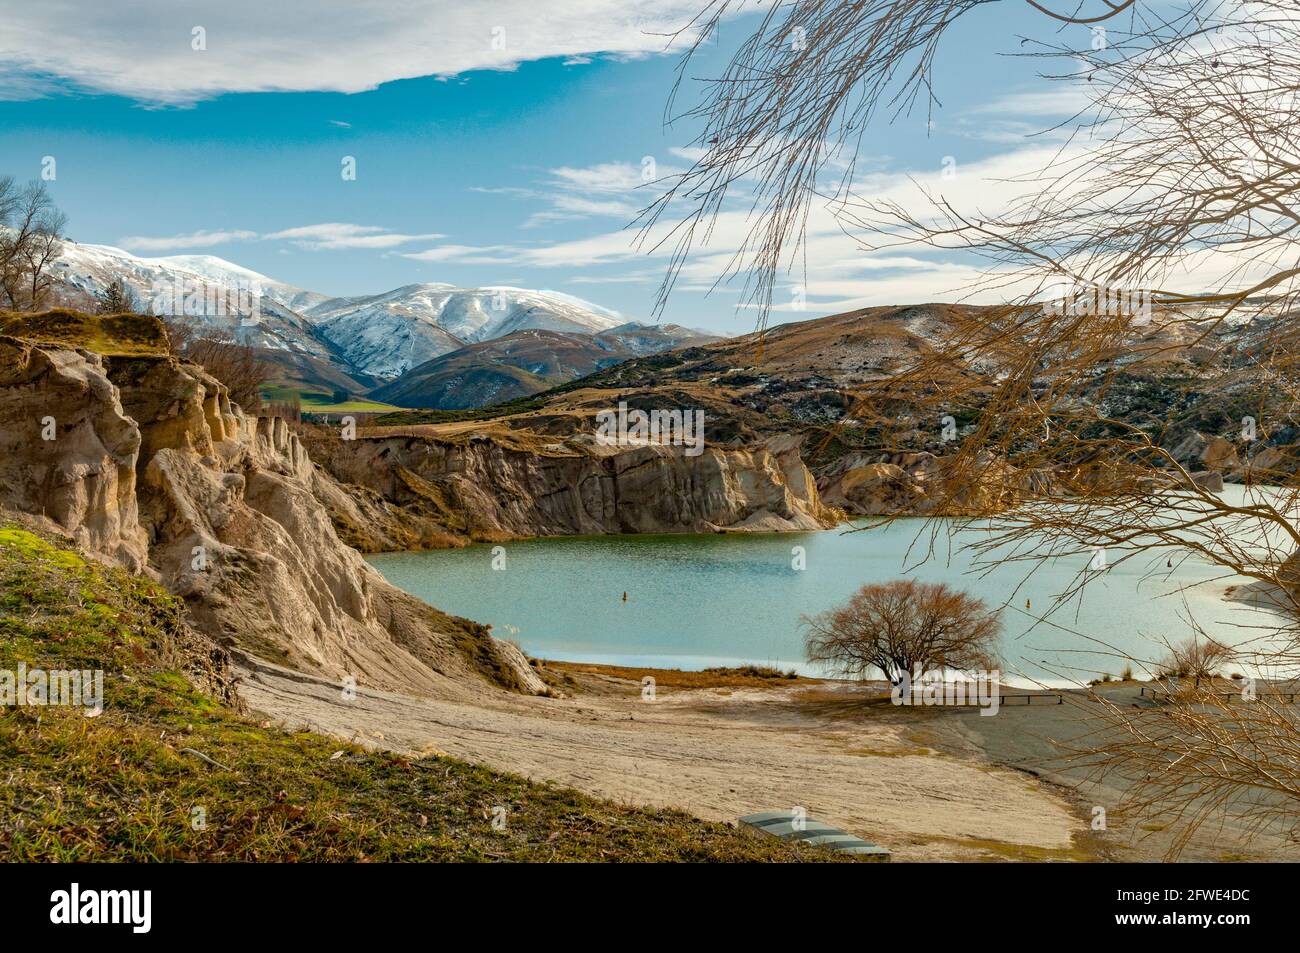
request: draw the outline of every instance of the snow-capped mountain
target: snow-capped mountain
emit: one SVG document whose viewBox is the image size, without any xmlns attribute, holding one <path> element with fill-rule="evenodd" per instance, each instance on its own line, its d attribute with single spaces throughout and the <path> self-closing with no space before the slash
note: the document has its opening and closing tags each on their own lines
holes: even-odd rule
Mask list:
<svg viewBox="0 0 1300 953">
<path fill-rule="evenodd" d="M 215 256 L 203 255 L 177 255 L 154 260 L 168 266 L 186 270 L 218 282 L 233 285 L 240 282 L 255 283 L 260 286 L 263 295 L 300 314 L 305 314 L 307 309 L 332 299 L 327 295 L 277 281 L 259 273 Z"/>
<path fill-rule="evenodd" d="M 688 344 L 702 345 L 719 339 L 675 325 L 659 327 L 629 323 L 595 334 L 528 328 L 479 342 L 412 367 L 398 379 L 371 391 L 371 398 L 405 407 L 435 409 L 464 409 L 532 395 L 636 357 Z"/>
<path fill-rule="evenodd" d="M 143 310 L 213 327 L 266 351 L 277 366 L 293 369 L 288 378 L 340 386 L 339 373 L 349 378 L 341 386 L 363 389 L 375 383 L 394 380 L 412 368 L 468 346 L 528 330 L 587 335 L 609 335 L 614 346 L 638 354 L 667 349 L 698 335 L 674 325 L 641 326 L 617 313 L 561 292 L 502 287 L 471 289 L 436 283 L 410 284 L 379 294 L 354 297 L 333 297 L 280 281 L 215 256 L 190 255 L 144 258 L 111 246 L 80 244 L 68 240 L 54 267 L 59 290 L 66 302 L 84 307 L 115 278 L 128 284 Z"/>
<path fill-rule="evenodd" d="M 390 379 L 427 360 L 474 343 L 528 328 L 593 333 L 615 328 L 626 320 L 616 313 L 562 293 L 511 288 L 465 289 L 445 284 L 412 284 L 375 295 L 336 298 L 288 284 L 214 256 L 190 255 L 144 258 L 111 246 L 85 245 L 69 241 L 55 268 L 62 289 L 69 297 L 88 299 L 118 277 L 131 287 L 145 310 L 199 321 L 236 334 L 237 339 L 271 350 L 288 350 L 342 362 L 350 371 Z"/>
<path fill-rule="evenodd" d="M 720 337 L 675 324 L 668 323 L 649 325 L 638 322 L 629 322 L 596 334 L 597 341 L 616 345 L 636 356 L 645 356 L 689 345 L 697 346 L 719 340 Z"/>
<path fill-rule="evenodd" d="M 323 359 L 335 359 L 332 346 L 317 333 L 312 323 L 285 302 L 313 294 L 212 256 L 139 257 L 116 247 L 77 243 L 65 239 L 63 253 L 52 266 L 61 293 L 74 302 L 87 303 L 115 279 L 121 279 L 135 295 L 142 310 L 170 318 L 189 320 L 231 333 L 242 342 L 273 351 L 295 351 Z"/>
<path fill-rule="evenodd" d="M 527 329 L 593 333 L 617 327 L 626 320 L 615 313 L 570 296 L 554 292 L 512 288 L 464 289 L 445 284 L 430 283 L 407 285 L 379 295 L 333 299 L 310 308 L 304 313 L 318 324 L 319 329 L 357 369 L 374 376 L 394 378 L 425 361 L 475 343 Z"/>
</svg>

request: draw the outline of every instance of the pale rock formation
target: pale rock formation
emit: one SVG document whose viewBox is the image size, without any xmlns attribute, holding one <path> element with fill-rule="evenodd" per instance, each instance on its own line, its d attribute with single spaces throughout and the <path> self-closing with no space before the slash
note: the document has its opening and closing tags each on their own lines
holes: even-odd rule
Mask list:
<svg viewBox="0 0 1300 953">
<path fill-rule="evenodd" d="M 140 432 L 124 414 L 115 388 L 107 379 L 99 356 L 85 351 L 59 350 L 47 351 L 15 339 L 0 337 L 0 491 L 7 506 L 48 518 L 65 529 L 83 549 L 99 553 L 136 571 L 144 566 L 147 554 L 146 537 L 138 522 L 134 466 L 140 447 Z"/>
<path fill-rule="evenodd" d="M 408 524 L 480 539 L 579 534 L 744 531 L 806 531 L 834 526 L 844 514 L 822 502 L 814 479 L 800 458 L 797 437 L 776 437 L 757 447 L 734 449 L 708 447 L 693 457 L 683 447 L 666 445 L 615 446 L 599 443 L 589 434 L 577 434 L 564 442 L 537 448 L 517 448 L 485 435 L 457 441 L 426 436 L 381 436 L 331 441 L 313 449 L 324 467 L 349 490 L 350 504 L 338 501 L 330 508 L 345 537 L 365 532 L 358 520 L 384 527 L 393 507 L 399 508 Z"/>
<path fill-rule="evenodd" d="M 482 625 L 446 615 L 391 586 L 339 537 L 315 490 L 329 484 L 282 418 L 251 418 L 230 401 L 225 387 L 196 366 L 163 356 L 102 358 L 97 355 L 0 339 L 0 438 L 4 452 L 0 503 L 51 519 L 89 551 L 139 570 L 145 565 L 186 602 L 194 625 L 220 644 L 299 669 L 340 679 L 355 678 L 357 686 L 447 696 L 502 686 L 531 694 L 547 690 L 517 648 L 492 638 Z M 58 423 L 55 441 L 40 440 L 41 420 L 49 415 Z"/>
<path fill-rule="evenodd" d="M 1209 439 L 1201 453 L 1200 458 L 1206 470 L 1224 472 L 1239 467 L 1240 463 L 1237 448 L 1225 438 L 1217 436 Z"/>
<path fill-rule="evenodd" d="M 1199 471 L 1188 474 L 1191 482 L 1195 487 L 1206 490 L 1212 493 L 1221 493 L 1224 489 L 1224 477 L 1222 471 L 1208 470 L 1206 471 Z"/>
<path fill-rule="evenodd" d="M 1220 436 L 1208 437 L 1198 432 L 1193 432 L 1170 450 L 1171 455 L 1186 468 L 1191 469 L 1200 464 L 1203 470 L 1225 472 L 1238 469 L 1241 465 L 1237 449 L 1230 441 Z"/>
</svg>

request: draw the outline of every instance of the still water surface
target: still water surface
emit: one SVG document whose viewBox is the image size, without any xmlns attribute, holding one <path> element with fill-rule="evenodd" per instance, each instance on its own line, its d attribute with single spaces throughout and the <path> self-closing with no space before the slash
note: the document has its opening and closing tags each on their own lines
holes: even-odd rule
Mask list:
<svg viewBox="0 0 1300 953">
<path fill-rule="evenodd" d="M 554 538 L 506 544 L 504 570 L 493 570 L 493 546 L 484 544 L 461 549 L 371 556 L 368 560 L 392 583 L 443 610 L 491 625 L 496 636 L 517 640 L 530 655 L 582 662 L 691 669 L 753 662 L 819 674 L 804 661 L 800 617 L 840 604 L 862 583 L 908 576 L 958 585 L 1003 611 L 1003 664 L 1009 676 L 1057 685 L 1123 671 L 1122 652 L 1147 660 L 1162 655 L 1162 642 L 1189 636 L 1188 612 L 1213 636 L 1231 644 L 1260 636 L 1260 626 L 1273 627 L 1278 616 L 1221 598 L 1231 580 L 1210 564 L 1186 561 L 1169 571 L 1143 556 L 1093 574 L 1081 600 L 1055 611 L 1046 624 L 1039 618 L 1089 561 L 1088 553 L 1047 561 L 1027 579 L 1025 564 L 1003 565 L 985 575 L 958 546 L 972 529 L 956 535 L 951 551 L 946 534 L 935 558 L 920 560 L 929 534 L 922 520 L 904 520 L 862 532 L 839 530 L 799 534 L 653 535 Z M 794 547 L 803 547 L 806 569 L 795 569 Z"/>
</svg>

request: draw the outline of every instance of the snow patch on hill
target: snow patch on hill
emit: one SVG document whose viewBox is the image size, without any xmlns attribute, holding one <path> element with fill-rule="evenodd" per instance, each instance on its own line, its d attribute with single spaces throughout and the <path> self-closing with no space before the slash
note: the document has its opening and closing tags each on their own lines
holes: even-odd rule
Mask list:
<svg viewBox="0 0 1300 953">
<path fill-rule="evenodd" d="M 320 330 L 358 369 L 376 376 L 393 378 L 426 361 L 469 344 L 493 339 L 526 329 L 594 333 L 620 326 L 625 320 L 616 313 L 565 294 L 513 288 L 465 289 L 439 283 L 407 285 L 375 296 L 333 299 L 307 310 L 307 316 L 317 322 Z"/>
<path fill-rule="evenodd" d="M 85 307 L 114 279 L 121 279 L 135 294 L 143 310 L 184 318 L 230 333 L 238 340 L 268 350 L 297 352 L 329 361 L 345 371 L 393 380 L 417 365 L 472 344 L 531 329 L 588 334 L 627 328 L 625 316 L 565 293 L 505 287 L 469 289 L 442 283 L 410 284 L 374 295 L 334 297 L 286 283 L 216 256 L 191 254 L 146 259 L 114 246 L 81 244 L 68 240 L 54 267 L 59 288 L 70 302 Z M 164 298 L 179 287 L 198 304 L 183 308 Z M 202 302 L 220 299 L 224 309 L 216 314 Z"/>
</svg>

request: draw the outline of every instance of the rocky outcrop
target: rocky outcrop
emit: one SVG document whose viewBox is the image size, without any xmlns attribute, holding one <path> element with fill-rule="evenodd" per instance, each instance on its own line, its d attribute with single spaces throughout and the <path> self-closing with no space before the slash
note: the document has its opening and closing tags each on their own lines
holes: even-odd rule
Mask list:
<svg viewBox="0 0 1300 953">
<path fill-rule="evenodd" d="M 874 459 L 858 456 L 844 458 L 822 478 L 822 497 L 829 504 L 844 508 L 849 514 L 866 516 L 933 515 L 965 516 L 992 513 L 1011 505 L 1020 497 L 1047 492 L 1051 481 L 1043 474 L 1019 471 L 990 455 L 983 455 L 957 473 L 951 459 L 920 451 L 880 455 Z"/>
<path fill-rule="evenodd" d="M 477 539 L 580 534 L 815 530 L 835 525 L 844 515 L 822 502 L 814 480 L 800 458 L 797 438 L 773 438 L 756 447 L 744 449 L 705 448 L 699 455 L 688 455 L 682 447 L 665 445 L 613 446 L 601 444 L 588 433 L 538 447 L 516 446 L 487 435 L 452 439 L 413 435 L 328 439 L 312 449 L 332 477 L 349 486 L 350 502 L 338 501 L 331 509 L 344 537 L 363 534 L 362 520 L 378 526 L 387 537 L 395 506 L 409 532 L 430 537 L 449 534 Z"/>
<path fill-rule="evenodd" d="M 1222 471 L 1206 471 L 1198 471 L 1187 474 L 1186 481 L 1194 488 L 1202 489 L 1212 493 L 1223 493 L 1225 483 Z"/>
<path fill-rule="evenodd" d="M 1170 454 L 1186 468 L 1190 470 L 1200 470 L 1224 473 L 1238 469 L 1242 465 L 1237 449 L 1230 441 L 1220 436 L 1208 437 L 1198 432 L 1192 432 L 1169 450 Z"/>
<path fill-rule="evenodd" d="M 1296 442 L 1297 431 L 1293 427 L 1284 427 L 1271 433 L 1261 433 L 1257 439 L 1249 442 L 1241 440 L 1238 433 L 1235 441 L 1224 436 L 1207 436 L 1194 430 L 1172 445 L 1169 452 L 1192 476 L 1197 484 L 1214 490 L 1215 478 L 1227 483 L 1276 484 L 1291 481 L 1300 466 L 1300 446 Z"/>
<path fill-rule="evenodd" d="M 332 481 L 315 467 L 301 444 L 282 419 L 249 417 L 230 400 L 226 388 L 198 367 L 163 355 L 112 357 L 0 338 L 0 423 L 5 449 L 0 503 L 51 519 L 89 551 L 134 568 L 146 568 L 186 601 L 194 626 L 221 644 L 289 666 L 375 688 L 449 696 L 495 685 L 529 693 L 546 690 L 517 648 L 492 638 L 482 625 L 446 615 L 391 586 L 339 537 L 316 493 Z M 50 417 L 55 427 L 52 440 L 41 439 Z"/>
<path fill-rule="evenodd" d="M 146 564 L 146 537 L 138 521 L 134 467 L 140 448 L 140 431 L 127 417 L 97 355 L 84 351 L 39 349 L 14 338 L 0 337 L 0 494 L 7 505 L 24 512 L 46 517 L 65 529 L 82 548 L 102 554 L 136 571 Z"/>
</svg>

